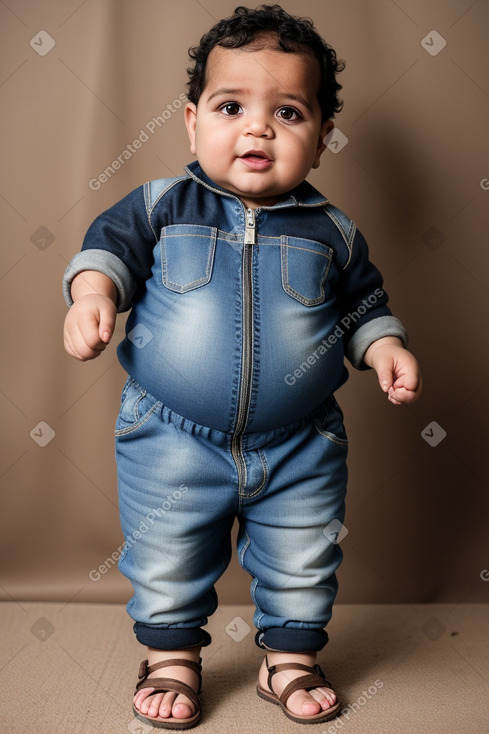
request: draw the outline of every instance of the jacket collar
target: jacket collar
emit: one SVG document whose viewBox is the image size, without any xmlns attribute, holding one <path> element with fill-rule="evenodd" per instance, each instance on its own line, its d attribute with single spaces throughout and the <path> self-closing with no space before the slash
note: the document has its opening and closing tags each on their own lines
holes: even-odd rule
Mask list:
<svg viewBox="0 0 489 734">
<path fill-rule="evenodd" d="M 268 209 L 274 209 L 297 206 L 300 207 L 306 207 L 323 206 L 328 204 L 328 200 L 308 182 L 304 181 L 298 186 L 289 192 L 288 197 L 282 200 L 271 207 L 262 207 Z M 238 198 L 235 194 L 225 189 L 217 184 L 205 174 L 197 160 L 185 167 L 186 173 L 193 179 L 200 184 L 218 194 L 235 198 Z"/>
</svg>

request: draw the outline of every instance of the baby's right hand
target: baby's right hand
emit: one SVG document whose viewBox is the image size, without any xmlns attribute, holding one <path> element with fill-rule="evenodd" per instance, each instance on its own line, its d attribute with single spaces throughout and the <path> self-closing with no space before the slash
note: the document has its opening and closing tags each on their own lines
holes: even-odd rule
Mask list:
<svg viewBox="0 0 489 734">
<path fill-rule="evenodd" d="M 64 346 L 69 355 L 81 361 L 86 361 L 98 357 L 105 349 L 113 335 L 117 312 L 116 306 L 111 298 L 96 293 L 92 293 L 78 297 L 67 313 L 64 325 Z"/>
</svg>

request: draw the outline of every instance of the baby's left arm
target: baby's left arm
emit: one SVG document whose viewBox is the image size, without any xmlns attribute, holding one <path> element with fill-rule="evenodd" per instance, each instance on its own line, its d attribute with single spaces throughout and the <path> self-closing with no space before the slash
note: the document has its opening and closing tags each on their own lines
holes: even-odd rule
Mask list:
<svg viewBox="0 0 489 734">
<path fill-rule="evenodd" d="M 396 405 L 413 403 L 419 396 L 422 388 L 422 382 L 420 370 L 417 360 L 402 344 L 401 340 L 396 337 L 383 337 L 372 343 L 367 350 L 364 357 L 365 364 L 375 370 L 382 390 L 388 394 L 389 401 Z"/>
</svg>

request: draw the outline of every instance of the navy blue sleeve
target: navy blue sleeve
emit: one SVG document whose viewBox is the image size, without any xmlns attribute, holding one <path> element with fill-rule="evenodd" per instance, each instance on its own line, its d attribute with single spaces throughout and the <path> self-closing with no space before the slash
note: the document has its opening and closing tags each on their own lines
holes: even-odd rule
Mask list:
<svg viewBox="0 0 489 734">
<path fill-rule="evenodd" d="M 153 252 L 157 239 L 151 227 L 146 210 L 143 187 L 139 187 L 96 218 L 89 228 L 83 242 L 82 252 L 92 249 L 108 251 L 122 261 L 129 271 L 138 287 L 150 277 L 153 260 Z"/>
<path fill-rule="evenodd" d="M 346 354 L 354 366 L 360 369 L 366 369 L 363 358 L 368 348 L 374 341 L 387 336 L 399 337 L 405 346 L 407 342 L 407 334 L 401 322 L 393 316 L 387 304 L 389 299 L 384 287 L 381 273 L 370 260 L 367 243 L 360 231 L 356 229 L 349 254 L 349 258 L 341 274 L 338 301 L 340 313 L 340 322 Z"/>
<path fill-rule="evenodd" d="M 349 254 L 349 258 L 341 272 L 338 296 L 338 306 L 347 332 L 351 337 L 358 327 L 379 316 L 392 315 L 387 305 L 388 297 L 383 287 L 383 279 L 381 273 L 370 260 L 367 243 L 360 231 L 356 229 Z"/>
<path fill-rule="evenodd" d="M 71 285 L 75 277 L 83 271 L 95 270 L 103 273 L 113 281 L 117 289 L 117 307 L 119 312 L 126 311 L 131 307 L 134 296 L 143 288 L 146 280 L 150 277 L 153 260 L 153 252 L 157 237 L 149 222 L 144 195 L 144 187 L 139 187 L 96 218 L 89 228 L 83 243 L 82 250 L 73 257 L 65 272 L 63 280 L 63 291 L 65 300 L 68 306 L 72 306 Z"/>
</svg>

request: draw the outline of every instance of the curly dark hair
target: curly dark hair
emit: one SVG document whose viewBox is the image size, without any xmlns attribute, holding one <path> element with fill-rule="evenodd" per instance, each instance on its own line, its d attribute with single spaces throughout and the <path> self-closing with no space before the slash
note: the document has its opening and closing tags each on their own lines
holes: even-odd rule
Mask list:
<svg viewBox="0 0 489 734">
<path fill-rule="evenodd" d="M 202 37 L 199 45 L 189 49 L 189 57 L 195 62 L 188 70 L 188 100 L 197 105 L 205 85 L 207 60 L 212 49 L 216 46 L 227 48 L 239 48 L 250 44 L 264 34 L 275 36 L 277 49 L 288 53 L 309 51 L 319 63 L 321 78 L 318 97 L 323 121 L 331 118 L 342 109 L 343 103 L 338 97 L 338 92 L 342 87 L 336 80 L 336 74 L 345 68 L 344 62 L 337 60 L 336 53 L 319 35 L 310 19 L 292 16 L 276 5 L 262 5 L 255 9 L 238 6 L 231 17 L 221 20 Z M 269 38 L 263 47 L 270 44 Z"/>
</svg>

